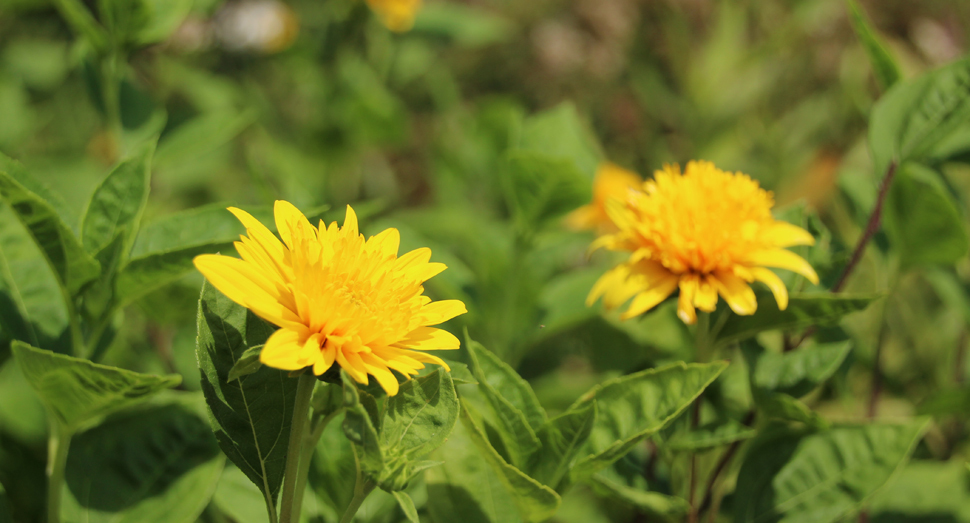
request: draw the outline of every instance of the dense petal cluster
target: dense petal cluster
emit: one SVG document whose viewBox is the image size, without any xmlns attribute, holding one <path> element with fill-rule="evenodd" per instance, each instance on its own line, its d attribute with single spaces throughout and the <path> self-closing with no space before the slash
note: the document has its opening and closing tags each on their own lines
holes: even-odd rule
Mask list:
<svg viewBox="0 0 970 523">
<path fill-rule="evenodd" d="M 421 6 L 423 0 L 367 0 L 368 5 L 378 16 L 386 27 L 392 31 L 401 32 L 410 30 L 413 26 L 415 17 Z"/>
<path fill-rule="evenodd" d="M 287 370 L 310 369 L 319 376 L 336 363 L 360 383 L 367 383 L 373 375 L 390 396 L 398 392 L 398 382 L 391 369 L 411 377 L 428 362 L 448 367 L 442 359 L 422 351 L 459 349 L 459 340 L 447 331 L 431 327 L 466 312 L 463 302 L 456 300 L 431 301 L 424 293 L 423 283 L 446 268 L 442 263 L 430 263 L 431 250 L 423 247 L 398 257 L 399 232 L 391 228 L 366 240 L 358 231 L 357 216 L 348 205 L 343 228 L 335 224 L 314 226 L 289 202 L 277 201 L 275 207 L 276 226 L 282 241 L 251 215 L 235 207 L 229 209 L 248 230 L 235 245 L 242 259 L 217 255 L 205 255 L 195 258 L 195 265 L 213 285 L 232 300 L 246 307 L 264 319 L 280 327 L 266 342 L 259 361 L 271 367 Z"/>
<path fill-rule="evenodd" d="M 602 232 L 612 232 L 616 230 L 606 211 L 607 202 L 614 200 L 625 200 L 630 190 L 639 190 L 643 182 L 642 178 L 637 174 L 609 162 L 604 162 L 599 166 L 595 175 L 593 187 L 593 197 L 591 203 L 575 210 L 566 217 L 566 222 L 569 227 L 580 230 L 592 229 Z"/>
<path fill-rule="evenodd" d="M 666 166 L 642 185 L 642 191 L 630 191 L 625 199 L 607 202 L 607 212 L 618 231 L 599 237 L 592 247 L 632 252 L 629 259 L 603 275 L 594 286 L 588 298 L 589 305 L 602 296 L 607 309 L 615 308 L 633 298 L 622 317 L 626 319 L 643 313 L 657 305 L 679 288 L 678 315 L 687 324 L 696 322 L 696 310 L 713 311 L 720 295 L 737 315 L 751 315 L 758 308 L 755 295 L 749 284 L 757 280 L 767 285 L 782 310 L 788 306 L 788 292 L 782 281 L 769 267 L 791 270 L 817 283 L 817 274 L 805 260 L 785 247 L 814 244 L 814 238 L 804 229 L 774 219 L 771 213 L 773 197 L 746 174 L 724 172 L 708 161 L 690 161 L 682 174 L 679 166 Z"/>
</svg>

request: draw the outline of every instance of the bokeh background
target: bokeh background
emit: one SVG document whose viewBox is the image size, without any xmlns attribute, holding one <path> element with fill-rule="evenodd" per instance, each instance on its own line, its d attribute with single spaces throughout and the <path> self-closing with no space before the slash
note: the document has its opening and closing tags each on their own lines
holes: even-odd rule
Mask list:
<svg viewBox="0 0 970 523">
<path fill-rule="evenodd" d="M 410 32 L 394 33 L 385 28 L 362 1 L 342 0 L 145 0 L 171 20 L 158 43 L 133 46 L 117 65 L 125 78 L 119 90 L 123 135 L 110 128 L 93 55 L 48 0 L 0 0 L 0 151 L 19 160 L 64 199 L 70 223 L 77 223 L 93 189 L 136 141 L 160 133 L 146 222 L 198 206 L 267 206 L 278 198 L 342 221 L 344 204 L 353 204 L 370 233 L 392 226 L 401 228 L 404 249 L 427 245 L 450 269 L 428 287 L 435 298 L 463 298 L 471 312 L 454 322 L 519 369 L 552 413 L 604 378 L 690 356 L 687 330 L 666 306 L 642 320 L 622 323 L 581 302 L 610 257 L 586 257 L 591 232 L 570 231 L 558 222 L 525 232 L 513 213 L 504 176 L 507 152 L 523 133 L 577 123 L 595 155 L 646 176 L 664 163 L 703 159 L 749 174 L 774 192 L 780 209 L 807 208 L 821 241 L 820 274 L 836 274 L 870 214 L 880 176 L 872 172 L 866 142 L 868 114 L 881 93 L 841 0 L 427 0 Z M 887 300 L 847 322 L 856 348 L 835 381 L 810 401 L 829 420 L 865 417 L 873 345 L 884 342 L 885 393 L 879 415 L 906 415 L 970 404 L 970 395 L 963 393 L 968 319 L 961 282 L 970 281 L 966 257 L 954 268 L 895 272 L 891 247 L 880 233 L 848 290 L 889 293 Z M 194 323 L 201 276 L 193 273 L 128 307 L 106 361 L 141 371 L 182 373 L 186 390 L 198 390 Z M 861 3 L 908 78 L 965 55 L 970 45 L 970 2 L 950 0 L 880 0 Z M 6 442 L 8 459 L 43 460 L 44 419 L 9 362 L 0 369 L 0 441 Z M 944 460 L 966 452 L 966 417 L 944 415 L 919 448 L 917 457 Z M 560 510 L 562 521 L 636 521 L 637 510 L 602 509 L 579 493 Z M 963 206 L 970 186 L 970 167 L 954 163 L 942 168 Z M 751 402 L 726 388 L 724 404 L 741 418 Z M 20 484 L 42 486 L 42 478 L 24 477 Z"/>
</svg>

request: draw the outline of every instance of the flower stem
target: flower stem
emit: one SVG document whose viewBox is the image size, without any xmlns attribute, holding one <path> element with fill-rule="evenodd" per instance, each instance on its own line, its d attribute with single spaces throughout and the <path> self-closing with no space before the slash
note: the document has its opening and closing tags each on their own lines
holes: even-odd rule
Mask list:
<svg viewBox="0 0 970 523">
<path fill-rule="evenodd" d="M 312 392 L 317 381 L 311 372 L 306 372 L 298 378 L 296 397 L 293 411 L 284 477 L 284 481 L 280 504 L 281 506 L 280 523 L 296 523 L 299 519 L 301 506 L 296 505 L 296 488 L 298 484 L 306 484 L 298 478 L 301 468 L 301 458 Z"/>
<path fill-rule="evenodd" d="M 72 432 L 67 430 L 57 421 L 52 421 L 50 438 L 48 444 L 48 462 L 46 472 L 48 482 L 47 505 L 47 523 L 60 523 L 61 492 L 64 479 L 68 450 L 70 443 Z"/>
<path fill-rule="evenodd" d="M 303 446 L 302 455 L 303 458 L 300 463 L 295 494 L 294 505 L 302 507 L 303 498 L 306 488 L 310 464 L 312 460 L 313 452 L 316 445 L 330 421 L 344 409 L 338 409 L 317 422 L 314 416 L 315 423 L 311 423 L 310 431 L 307 431 Z"/>
<path fill-rule="evenodd" d="M 357 473 L 354 492 L 354 496 L 341 518 L 339 523 L 351 523 L 360 507 L 363 502 L 376 485 L 368 480 L 365 479 L 362 473 L 359 460 L 355 448 L 354 453 Z"/>
</svg>

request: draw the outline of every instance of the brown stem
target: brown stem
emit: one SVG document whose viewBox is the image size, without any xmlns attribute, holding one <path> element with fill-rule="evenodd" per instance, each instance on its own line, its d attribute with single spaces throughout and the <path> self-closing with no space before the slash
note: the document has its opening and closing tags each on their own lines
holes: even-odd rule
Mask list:
<svg viewBox="0 0 970 523">
<path fill-rule="evenodd" d="M 894 160 L 889 166 L 880 184 L 877 200 L 868 220 L 865 230 L 857 242 L 849 261 L 844 268 L 837 281 L 830 290 L 833 294 L 841 291 L 848 279 L 859 263 L 870 240 L 880 228 L 882 210 L 897 169 L 897 164 Z M 816 331 L 815 327 L 808 327 L 798 339 L 785 347 L 785 352 L 796 349 L 809 337 Z"/>
</svg>

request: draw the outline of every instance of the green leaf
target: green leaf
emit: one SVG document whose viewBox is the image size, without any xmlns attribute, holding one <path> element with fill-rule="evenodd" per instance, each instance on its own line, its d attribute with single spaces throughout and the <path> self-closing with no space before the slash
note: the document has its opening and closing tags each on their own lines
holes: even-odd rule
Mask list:
<svg viewBox="0 0 970 523">
<path fill-rule="evenodd" d="M 871 516 L 871 521 L 886 523 L 894 523 L 946 521 L 964 523 L 970 520 L 970 490 L 967 486 L 967 467 L 960 460 L 944 462 L 936 461 L 914 461 L 910 462 L 897 473 L 890 484 L 876 493 L 872 498 L 867 509 Z"/>
<path fill-rule="evenodd" d="M 2 485 L 0 485 L 0 523 L 13 523 L 12 517 L 10 513 L 9 503 L 7 502 L 7 498 L 6 493 Z M 416 518 L 414 521 L 417 522 Z"/>
<path fill-rule="evenodd" d="M 512 24 L 506 19 L 495 15 L 492 11 L 475 7 L 470 5 L 443 3 L 433 3 L 422 7 L 416 18 L 412 32 L 416 34 L 424 34 L 449 38 L 460 47 L 480 47 L 505 41 L 513 32 Z"/>
<path fill-rule="evenodd" d="M 309 471 L 308 483 L 313 490 L 320 503 L 328 506 L 337 514 L 342 514 L 354 496 L 355 482 L 347 478 L 354 478 L 356 474 L 354 451 L 351 443 L 345 435 L 342 427 L 344 414 L 340 413 L 335 416 L 325 429 L 315 448 Z M 342 391 L 339 385 L 328 383 L 326 388 L 334 389 L 339 395 L 341 408 L 343 404 Z M 317 387 L 315 393 L 323 387 Z"/>
<path fill-rule="evenodd" d="M 938 173 L 920 165 L 908 163 L 901 166 L 886 201 L 884 218 L 886 232 L 904 267 L 909 267 L 936 264 L 950 266 L 967 254 L 970 243 L 964 221 L 955 199 L 940 180 Z"/>
<path fill-rule="evenodd" d="M 912 80 L 899 82 L 882 97 L 872 110 L 869 126 L 869 141 L 875 172 L 881 174 L 886 172 L 891 162 L 895 161 L 900 165 L 908 161 L 919 161 L 953 133 L 960 130 L 970 116 L 970 59 L 963 59 L 939 69 L 923 74 Z"/>
<path fill-rule="evenodd" d="M 587 185 L 591 182 L 601 160 L 598 144 L 581 120 L 574 105 L 567 102 L 559 105 L 554 108 L 528 118 L 523 123 L 517 149 L 533 152 L 552 158 L 567 159 L 584 177 Z"/>
<path fill-rule="evenodd" d="M 262 494 L 258 488 L 252 483 L 244 473 L 234 466 L 226 466 L 212 496 L 212 504 L 226 517 L 233 523 L 267 523 L 269 520 Z M 304 496 L 301 521 L 319 521 L 313 517 L 320 512 L 320 506 L 309 487 Z M 340 512 L 331 512 L 330 516 L 323 521 L 336 521 Z M 349 477 L 354 477 L 354 470 L 349 470 Z M 349 481 L 350 485 L 353 489 L 353 481 Z M 341 435 L 341 439 L 347 440 Z M 353 462 L 351 457 L 351 467 Z"/>
<path fill-rule="evenodd" d="M 314 414 L 321 418 L 335 412 L 343 407 L 343 391 L 341 386 L 331 383 L 322 382 L 317 385 L 313 392 L 311 400 L 311 407 Z"/>
<path fill-rule="evenodd" d="M 35 348 L 16 340 L 12 346 L 14 354 L 27 380 L 54 417 L 69 433 L 98 418 L 136 404 L 165 389 L 176 386 L 181 383 L 180 375 L 157 376 L 138 373 L 119 368 L 96 364 L 89 361 Z"/>
<path fill-rule="evenodd" d="M 409 495 L 402 491 L 396 491 L 392 493 L 402 511 L 407 519 L 411 523 L 420 523 L 417 511 L 413 501 Z"/>
<path fill-rule="evenodd" d="M 155 163 L 159 169 L 173 169 L 190 162 L 232 140 L 255 120 L 255 113 L 251 111 L 237 112 L 230 109 L 203 114 L 185 123 L 168 133 L 159 144 Z"/>
<path fill-rule="evenodd" d="M 537 152 L 515 150 L 508 155 L 508 165 L 509 171 L 507 196 L 520 226 L 534 229 L 562 216 L 590 199 L 591 181 L 576 166 L 570 159 Z"/>
<path fill-rule="evenodd" d="M 541 444 L 535 432 L 544 422 L 546 416 L 531 388 L 514 370 L 485 348 L 468 337 L 466 332 L 466 346 L 472 361 L 472 371 L 479 383 L 479 388 L 487 399 L 498 420 L 499 426 L 499 434 L 510 453 L 510 457 L 514 464 L 524 468 L 531 454 L 540 448 Z"/>
<path fill-rule="evenodd" d="M 676 435 L 667 443 L 666 448 L 675 451 L 683 451 L 696 452 L 713 449 L 728 444 L 749 439 L 755 436 L 756 430 L 746 426 L 734 420 L 727 420 L 702 426 Z"/>
<path fill-rule="evenodd" d="M 375 399 L 366 392 L 359 390 L 356 383 L 346 372 L 342 371 L 341 375 L 343 383 L 344 405 L 346 411 L 342 427 L 345 435 L 354 445 L 354 450 L 358 456 L 361 471 L 375 479 L 378 477 L 384 468 L 384 458 L 381 447 L 378 429 L 380 425 L 377 415 L 377 405 Z"/>
<path fill-rule="evenodd" d="M 505 461 L 499 453 L 493 448 L 483 430 L 469 412 L 474 409 L 463 400 L 461 412 L 461 418 L 472 442 L 477 447 L 488 464 L 496 472 L 506 491 L 510 493 L 523 521 L 530 523 L 535 523 L 543 521 L 553 516 L 561 501 L 559 496 L 556 492 L 527 475 L 519 469 Z"/>
<path fill-rule="evenodd" d="M 894 85 L 902 76 L 898 65 L 893 57 L 886 48 L 880 37 L 876 34 L 858 3 L 854 0 L 847 0 L 851 23 L 867 54 L 877 81 L 880 87 L 885 91 Z"/>
<path fill-rule="evenodd" d="M 728 366 L 724 361 L 707 364 L 686 364 L 681 362 L 657 369 L 650 369 L 604 382 L 583 395 L 569 410 L 578 410 L 594 400 L 598 405 L 598 413 L 595 426 L 583 451 L 586 455 L 573 467 L 571 474 L 574 479 L 583 479 L 611 464 L 631 450 L 636 444 L 663 428 L 687 408 L 718 376 Z"/>
<path fill-rule="evenodd" d="M 541 449 L 530 458 L 529 475 L 545 485 L 549 486 L 558 491 L 560 483 L 584 444 L 589 437 L 595 425 L 597 414 L 597 405 L 595 400 L 585 404 L 577 409 L 572 409 L 555 418 L 549 420 L 537 432 L 542 445 Z"/>
<path fill-rule="evenodd" d="M 146 45 L 164 41 L 175 31 L 191 11 L 194 0 L 145 0 L 145 4 L 152 16 L 146 25 L 138 30 L 134 37 L 135 43 L 142 45 Z"/>
<path fill-rule="evenodd" d="M 682 517 L 688 513 L 689 506 L 686 500 L 678 497 L 639 489 L 618 483 L 601 474 L 597 474 L 592 477 L 593 486 L 653 516 L 666 521 Z"/>
<path fill-rule="evenodd" d="M 155 138 L 136 149 L 132 155 L 118 164 L 94 191 L 82 221 L 82 240 L 84 248 L 90 255 L 95 256 L 111 243 L 120 232 L 124 237 L 122 252 L 124 256 L 129 251 L 136 235 L 140 219 L 146 205 L 150 188 L 151 162 L 155 147 Z"/>
<path fill-rule="evenodd" d="M 783 353 L 767 351 L 753 343 L 743 343 L 742 349 L 749 366 L 751 378 L 754 386 L 760 389 L 784 393 L 796 397 L 804 396 L 833 375 L 848 355 L 852 347 L 851 340 L 833 343 L 821 344 L 807 343 L 796 350 Z"/>
<path fill-rule="evenodd" d="M 45 258 L 60 282 L 71 295 L 75 294 L 87 283 L 100 274 L 100 267 L 98 262 L 86 253 L 81 244 L 50 204 L 28 188 L 28 175 L 18 163 L 0 155 L 0 196 L 9 205 L 41 250 Z"/>
<path fill-rule="evenodd" d="M 779 310 L 775 301 L 768 293 L 758 293 L 758 311 L 752 316 L 738 316 L 725 308 L 720 314 L 728 314 L 722 328 L 715 334 L 716 344 L 726 344 L 747 339 L 761 332 L 775 330 L 798 330 L 814 325 L 834 325 L 846 315 L 863 309 L 880 296 L 872 295 L 858 295 L 811 293 L 791 295 L 787 308 L 783 311 Z M 712 319 L 712 323 L 719 321 Z"/>
<path fill-rule="evenodd" d="M 117 302 L 122 305 L 130 302 L 181 277 L 194 268 L 192 261 L 195 256 L 203 254 L 211 254 L 218 250 L 219 246 L 203 245 L 170 252 L 154 254 L 131 260 L 118 274 L 115 284 L 115 294 Z"/>
<path fill-rule="evenodd" d="M 479 383 L 473 375 L 466 364 L 458 362 L 449 361 L 448 364 L 451 369 L 450 373 L 452 380 L 455 385 L 467 384 L 474 385 L 478 385 Z"/>
<path fill-rule="evenodd" d="M 874 424 L 858 426 L 842 426 L 823 431 L 780 429 L 768 432 L 749 447 L 738 477 L 734 498 L 734 521 L 738 523 L 769 521 L 784 523 L 823 523 L 840 521 L 857 510 L 864 501 L 885 484 L 906 461 L 929 424 L 925 419 L 904 424 Z"/>
<path fill-rule="evenodd" d="M 822 428 L 828 427 L 828 423 L 801 401 L 787 394 L 765 390 L 757 389 L 752 391 L 754 401 L 764 415 L 771 419 L 800 422 L 813 427 Z"/>
<path fill-rule="evenodd" d="M 402 456 L 413 458 L 429 453 L 441 445 L 457 423 L 460 407 L 450 374 L 442 369 L 437 369 L 430 374 L 414 378 L 403 383 L 397 395 L 387 398 L 380 434 L 380 444 L 383 454 L 389 456 Z"/>
<path fill-rule="evenodd" d="M 270 506 L 282 484 L 293 405 L 295 400 L 297 380 L 288 378 L 287 372 L 265 366 L 254 373 L 230 382 L 227 374 L 249 347 L 264 344 L 274 328 L 243 307 L 234 303 L 206 282 L 201 291 L 198 314 L 198 333 L 196 353 L 202 375 L 201 386 L 209 411 L 212 428 L 223 451 L 258 487 Z"/>
<path fill-rule="evenodd" d="M 66 471 L 62 513 L 65 521 L 99 523 L 194 523 L 207 505 L 221 476 L 225 461 L 205 421 L 186 407 L 176 404 L 170 404 L 140 409 L 110 418 L 104 423 L 75 437 L 72 441 Z"/>
<path fill-rule="evenodd" d="M 71 352 L 70 342 L 64 334 L 69 326 L 68 315 L 59 283 L 38 247 L 8 205 L 0 203 L 0 351 L 5 351 L 11 340 L 17 339 L 38 347 L 64 353 Z"/>
<path fill-rule="evenodd" d="M 256 345 L 246 349 L 236 362 L 230 369 L 227 380 L 231 382 L 240 378 L 254 373 L 260 369 L 262 365 L 259 358 L 263 345 Z"/>
</svg>

